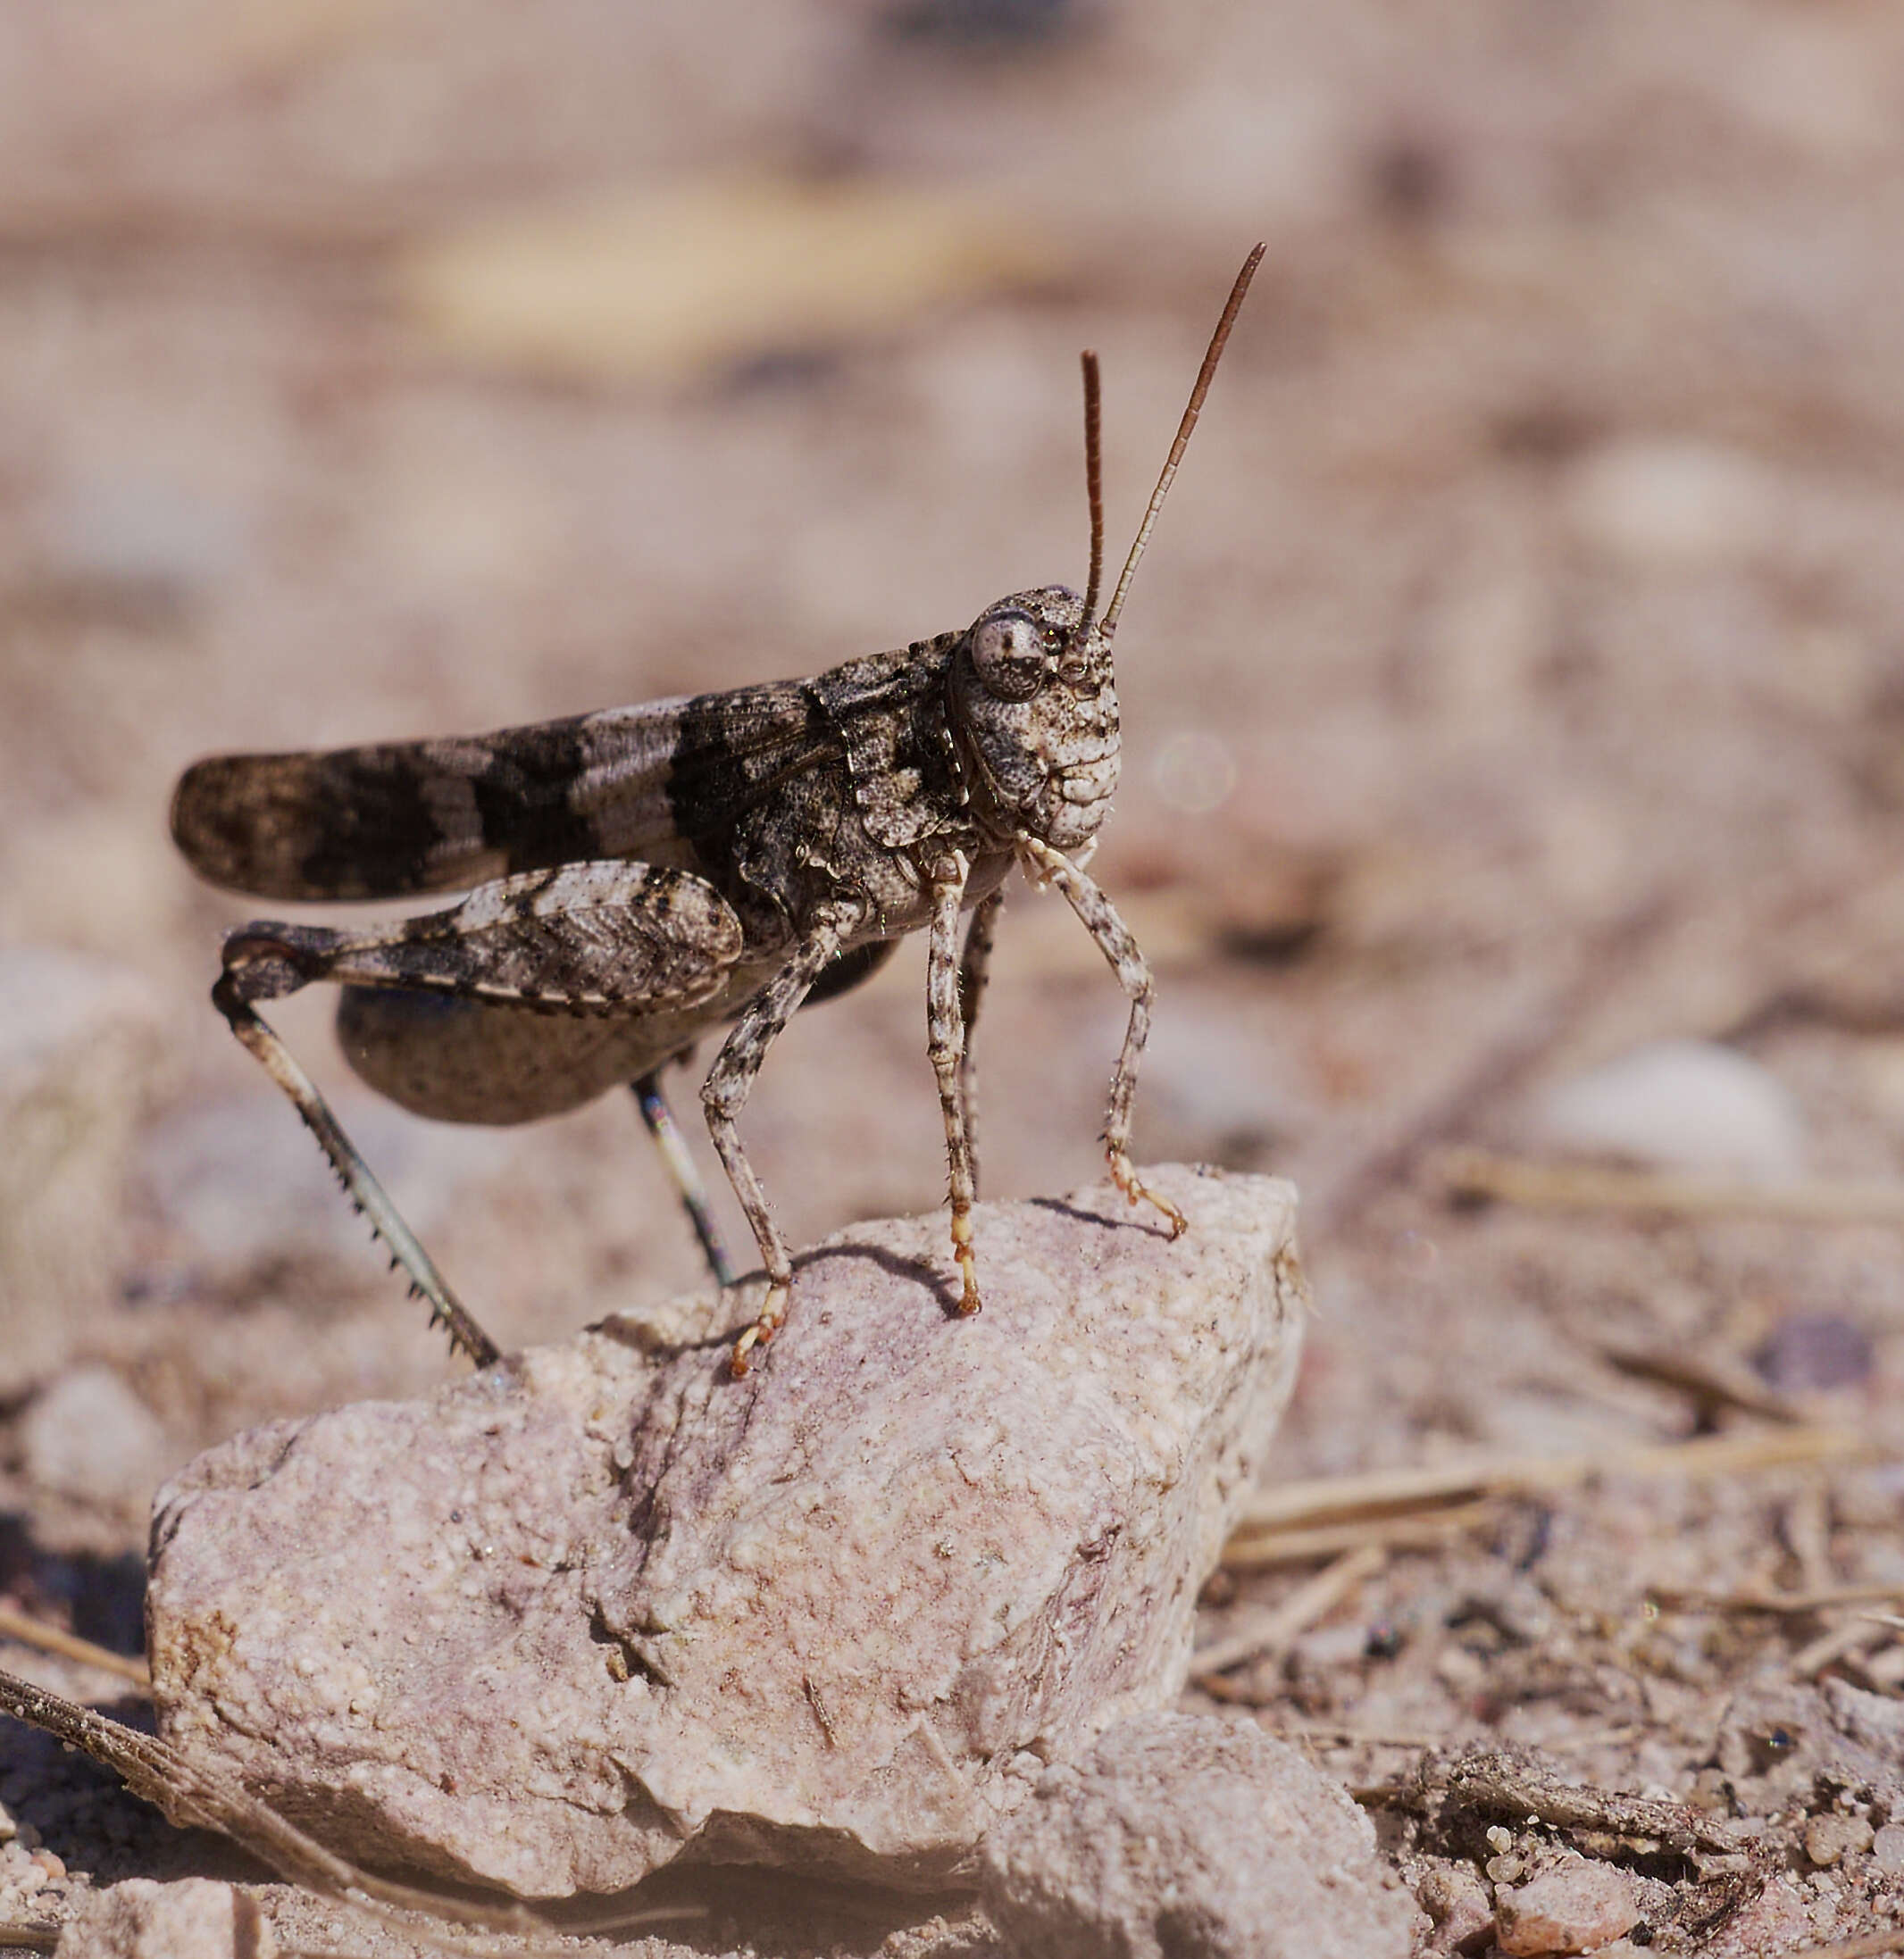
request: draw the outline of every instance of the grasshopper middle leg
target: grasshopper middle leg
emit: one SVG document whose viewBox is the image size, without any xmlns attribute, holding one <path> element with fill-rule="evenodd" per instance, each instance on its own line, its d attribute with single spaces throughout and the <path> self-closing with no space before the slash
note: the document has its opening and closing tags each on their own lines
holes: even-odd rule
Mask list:
<svg viewBox="0 0 1904 1959">
<path fill-rule="evenodd" d="M 978 1105 L 973 1032 L 988 982 L 998 919 L 1003 908 L 1006 889 L 1002 884 L 974 907 L 967 929 L 957 977 L 958 1003 L 965 1033 L 958 1077 L 966 1148 L 970 1160 L 974 1197 L 980 1187 L 981 1173 L 978 1144 Z"/>
<path fill-rule="evenodd" d="M 768 1282 L 767 1295 L 756 1319 L 737 1338 L 729 1363 L 736 1379 L 746 1376 L 753 1346 L 770 1343 L 785 1319 L 792 1281 L 790 1255 L 769 1212 L 764 1189 L 747 1161 L 738 1133 L 738 1118 L 767 1052 L 861 918 L 858 905 L 844 903 L 823 907 L 807 935 L 773 980 L 753 998 L 725 1040 L 701 1090 L 713 1141 L 759 1247 Z"/>
<path fill-rule="evenodd" d="M 971 866 L 963 854 L 955 852 L 935 861 L 931 869 L 932 910 L 929 931 L 927 994 L 929 1055 L 937 1080 L 948 1147 L 951 1240 L 963 1280 L 958 1312 L 966 1316 L 981 1311 L 981 1301 L 977 1283 L 971 1216 L 975 1199 L 975 1170 L 970 1140 L 963 1067 L 966 1043 L 956 927 Z"/>
</svg>

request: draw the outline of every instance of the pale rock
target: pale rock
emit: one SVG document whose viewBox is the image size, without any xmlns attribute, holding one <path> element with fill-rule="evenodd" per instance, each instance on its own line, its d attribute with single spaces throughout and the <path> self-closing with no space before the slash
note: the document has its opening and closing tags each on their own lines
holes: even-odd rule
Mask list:
<svg viewBox="0 0 1904 1959">
<path fill-rule="evenodd" d="M 1872 1824 L 1862 1817 L 1846 1814 L 1825 1813 L 1807 1820 L 1803 1838 L 1806 1855 L 1813 1865 L 1823 1868 L 1836 1864 L 1848 1855 L 1856 1855 L 1871 1847 L 1875 1835 Z"/>
<path fill-rule="evenodd" d="M 1641 1913 L 1631 1879 L 1614 1864 L 1575 1859 L 1541 1870 L 1519 1887 L 1499 1886 L 1495 1893 L 1499 1949 L 1515 1959 L 1543 1959 L 1543 1955 L 1586 1954 L 1621 1938 L 1637 1923 Z"/>
<path fill-rule="evenodd" d="M 163 1884 L 146 1879 L 132 1879 L 86 1896 L 74 1918 L 62 1930 L 54 1959 L 272 1959 L 278 1949 L 270 1927 L 252 1896 L 229 1884 L 200 1878 Z"/>
<path fill-rule="evenodd" d="M 530 1350 L 414 1404 L 369 1404 L 256 1430 L 198 1460 L 160 1495 L 147 1605 L 161 1732 L 209 1766 L 222 1764 L 344 1853 L 537 1896 L 620 1891 L 672 1859 L 772 1865 L 918 1889 L 969 1880 L 979 1839 L 1026 1796 L 1048 1763 L 1075 1757 L 1109 1724 L 1169 1702 L 1185 1681 L 1197 1596 L 1259 1465 L 1294 1376 L 1306 1296 L 1293 1246 L 1294 1193 L 1280 1181 L 1167 1168 L 1149 1174 L 1190 1220 L 1179 1241 L 1106 1186 L 1065 1199 L 981 1207 L 975 1221 L 986 1310 L 956 1321 L 943 1213 L 856 1228 L 800 1259 L 789 1322 L 755 1375 L 731 1381 L 720 1341 L 758 1301 L 754 1288 L 715 1306 L 703 1296 L 609 1321 L 568 1345 Z"/>
<path fill-rule="evenodd" d="M 144 1510 L 162 1480 L 175 1467 L 183 1451 L 173 1446 L 162 1423 L 112 1368 L 94 1363 L 68 1371 L 32 1402 L 20 1422 L 20 1439 L 27 1477 L 33 1485 L 74 1498 L 121 1509 Z"/>
<path fill-rule="evenodd" d="M 1610 555 L 1643 568 L 1681 569 L 1719 563 L 1756 552 L 1777 538 L 1789 496 L 1775 474 L 1743 454 L 1708 443 L 1665 439 L 1633 439 L 1599 448 L 1584 458 L 1574 471 L 1569 500 L 1574 525 L 1591 544 Z"/>
<path fill-rule="evenodd" d="M 1417 1888 L 1417 1899 L 1434 1924 L 1428 1948 L 1436 1953 L 1469 1954 L 1490 1943 L 1495 1925 L 1494 1907 L 1487 1888 L 1471 1865 L 1452 1863 L 1430 1871 Z"/>
<path fill-rule="evenodd" d="M 121 464 L 103 479 L 78 484 L 53 506 L 46 547 L 61 576 L 84 585 L 106 588 L 134 598 L 143 596 L 161 603 L 174 602 L 230 574 L 242 545 L 243 522 L 235 505 L 209 499 L 202 490 L 174 480 L 141 480 L 125 472 Z"/>
<path fill-rule="evenodd" d="M 1752 1058 L 1718 1044 L 1688 1040 L 1650 1043 L 1546 1092 L 1534 1110 L 1535 1140 L 1563 1152 L 1614 1156 L 1658 1169 L 1734 1174 L 1771 1181 L 1797 1176 L 1804 1167 L 1806 1139 L 1804 1120 L 1792 1096 Z"/>
<path fill-rule="evenodd" d="M 981 1896 L 1013 1959 L 1407 1959 L 1421 1919 L 1410 1896 L 1376 1854 L 1373 1826 L 1342 1788 L 1247 1719 L 1153 1713 L 1113 1727 L 1084 1758 L 1049 1770 L 1029 1801 L 986 1841 Z"/>
<path fill-rule="evenodd" d="M 19 946 L 0 950 L 0 1398 L 12 1398 L 58 1369 L 118 1302 L 125 1265 L 125 1181 L 134 1130 L 163 1086 L 169 1071 L 162 1005 L 141 975 L 103 958 L 47 947 Z"/>
</svg>

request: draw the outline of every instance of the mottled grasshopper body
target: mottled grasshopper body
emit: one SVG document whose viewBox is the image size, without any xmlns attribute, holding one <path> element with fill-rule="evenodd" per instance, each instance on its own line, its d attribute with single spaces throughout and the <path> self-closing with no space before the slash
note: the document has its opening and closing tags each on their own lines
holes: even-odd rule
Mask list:
<svg viewBox="0 0 1904 1959">
<path fill-rule="evenodd" d="M 1120 762 L 1112 644 L 1123 603 L 1263 247 L 1239 274 L 1118 587 L 1101 616 L 1102 525 L 1097 359 L 1084 355 L 1092 548 L 1086 595 L 1048 586 L 989 605 L 972 626 L 799 680 L 656 703 L 479 737 L 291 754 L 213 757 L 187 771 L 173 799 L 172 834 L 193 865 L 212 880 L 256 895 L 293 900 L 394 898 L 432 890 L 473 890 L 453 908 L 362 932 L 259 921 L 229 936 L 214 1002 L 302 1112 L 356 1202 L 458 1345 L 484 1364 L 497 1350 L 455 1297 L 256 1005 L 322 980 L 342 985 L 339 1036 L 355 1072 L 403 1106 L 438 1119 L 504 1124 L 559 1113 L 632 1081 L 696 1210 L 690 1171 L 659 1097 L 656 1073 L 713 1030 L 732 1022 L 702 1092 L 714 1143 L 759 1246 L 768 1283 L 764 1303 L 731 1352 L 735 1374 L 784 1320 L 792 1268 L 735 1126 L 766 1048 L 802 1004 L 858 984 L 912 931 L 928 931 L 928 1025 L 950 1161 L 951 1233 L 965 1313 L 980 1310 L 970 1217 L 976 1194 L 968 1029 L 977 1006 L 1004 882 L 1014 865 L 1063 893 L 1113 965 L 1132 1003 L 1104 1138 L 1118 1187 L 1184 1229 L 1175 1208 L 1143 1188 L 1128 1159 L 1132 1092 L 1149 1019 L 1152 983 L 1136 944 L 1080 863 L 1108 811 Z M 724 1279 L 717 1245 L 697 1208 L 711 1261 Z M 957 921 L 973 913 L 962 954 Z"/>
</svg>

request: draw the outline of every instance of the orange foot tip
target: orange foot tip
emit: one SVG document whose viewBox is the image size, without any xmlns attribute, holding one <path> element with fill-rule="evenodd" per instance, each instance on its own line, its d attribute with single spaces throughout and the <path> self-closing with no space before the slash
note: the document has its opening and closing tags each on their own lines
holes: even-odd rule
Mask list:
<svg viewBox="0 0 1904 1959">
<path fill-rule="evenodd" d="M 1118 1188 L 1131 1203 L 1148 1202 L 1169 1221 L 1169 1237 L 1173 1241 L 1183 1235 L 1188 1229 L 1188 1220 L 1173 1204 L 1152 1191 L 1141 1182 L 1126 1159 L 1114 1157 L 1110 1163 L 1112 1176 Z"/>
<path fill-rule="evenodd" d="M 756 1346 L 764 1348 L 770 1346 L 783 1321 L 785 1314 L 784 1298 L 777 1302 L 770 1296 L 769 1303 L 758 1318 L 737 1337 L 730 1356 L 729 1370 L 731 1378 L 738 1380 L 746 1378 L 750 1371 L 749 1354 Z"/>
<path fill-rule="evenodd" d="M 736 1340 L 729 1360 L 730 1376 L 736 1380 L 745 1379 L 750 1371 L 749 1353 L 756 1345 L 764 1350 L 771 1344 L 777 1328 L 757 1322 L 744 1330 Z"/>
<path fill-rule="evenodd" d="M 960 1317 L 970 1317 L 981 1312 L 982 1304 L 976 1280 L 974 1268 L 969 1255 L 960 1261 L 963 1277 L 962 1293 L 956 1310 Z"/>
<path fill-rule="evenodd" d="M 956 1311 L 960 1317 L 970 1317 L 981 1311 L 981 1301 L 977 1280 L 970 1210 L 955 1210 L 951 1221 L 950 1231 L 953 1252 L 961 1271 L 962 1290 Z"/>
</svg>

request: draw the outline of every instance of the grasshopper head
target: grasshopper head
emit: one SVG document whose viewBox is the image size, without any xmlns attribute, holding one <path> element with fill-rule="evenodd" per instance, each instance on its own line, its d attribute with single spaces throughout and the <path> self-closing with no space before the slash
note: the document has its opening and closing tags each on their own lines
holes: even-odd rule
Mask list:
<svg viewBox="0 0 1904 1959">
<path fill-rule="evenodd" d="M 1084 602 L 1068 588 L 1055 586 L 1014 594 L 987 608 L 962 639 L 950 671 L 954 716 L 966 759 L 979 778 L 983 798 L 1007 829 L 1025 830 L 1063 851 L 1088 843 L 1108 813 L 1119 768 L 1119 722 L 1109 637 L 1086 617 Z"/>
<path fill-rule="evenodd" d="M 1213 336 L 1173 445 L 1109 604 L 1098 617 L 1104 543 L 1098 363 L 1095 353 L 1083 354 L 1087 480 L 1090 518 L 1090 576 L 1082 599 L 1065 587 L 1048 587 L 1013 595 L 986 608 L 957 647 L 951 672 L 953 717 L 966 759 L 979 778 L 980 801 L 1006 829 L 1025 831 L 1063 852 L 1088 843 L 1108 813 L 1118 775 L 1120 736 L 1111 647 L 1126 595 L 1200 412 L 1232 327 L 1265 247 L 1258 244 L 1240 271 Z"/>
</svg>

